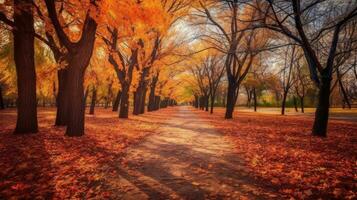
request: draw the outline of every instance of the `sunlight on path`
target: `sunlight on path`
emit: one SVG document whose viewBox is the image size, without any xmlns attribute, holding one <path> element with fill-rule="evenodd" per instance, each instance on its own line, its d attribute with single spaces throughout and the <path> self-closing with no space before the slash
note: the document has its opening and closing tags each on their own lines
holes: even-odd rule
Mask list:
<svg viewBox="0 0 357 200">
<path fill-rule="evenodd" d="M 260 188 L 255 186 L 254 182 L 242 166 L 238 157 L 233 151 L 233 144 L 226 140 L 225 137 L 215 131 L 213 127 L 208 122 L 203 119 L 198 118 L 194 111 L 187 107 L 176 107 L 173 116 L 166 116 L 171 119 L 163 121 L 160 127 L 157 131 L 160 133 L 149 137 L 143 143 L 128 150 L 125 159 L 127 166 L 120 169 L 120 176 L 118 186 L 124 193 L 117 195 L 124 199 L 205 199 L 209 198 L 216 199 L 244 199 L 244 197 L 259 199 L 275 196 Z"/>
</svg>

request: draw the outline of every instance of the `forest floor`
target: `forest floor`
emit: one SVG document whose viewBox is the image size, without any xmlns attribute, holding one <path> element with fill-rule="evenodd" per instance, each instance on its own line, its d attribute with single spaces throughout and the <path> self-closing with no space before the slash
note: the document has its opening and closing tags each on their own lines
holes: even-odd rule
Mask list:
<svg viewBox="0 0 357 200">
<path fill-rule="evenodd" d="M 103 198 L 120 199 L 288 199 L 316 199 L 320 197 L 324 199 L 355 198 L 357 189 L 356 175 L 357 124 L 351 121 L 335 120 L 330 121 L 328 138 L 324 139 L 309 136 L 312 118 L 304 116 L 283 116 L 268 114 L 245 113 L 237 112 L 233 120 L 223 120 L 223 109 L 218 109 L 213 115 L 187 107 L 174 107 L 138 116 L 131 116 L 127 120 L 118 119 L 116 113 L 99 108 L 94 116 L 86 115 L 86 135 L 79 138 L 71 138 L 64 136 L 65 128 L 53 126 L 55 109 L 39 109 L 39 133 L 24 136 L 12 134 L 16 120 L 15 110 L 0 111 L 0 199 L 9 197 L 30 199 L 36 197 L 62 199 L 74 198 L 85 199 L 99 199 Z"/>
<path fill-rule="evenodd" d="M 357 108 L 346 109 L 338 108 L 330 108 L 330 114 L 329 112 L 330 119 L 343 120 L 352 121 L 356 121 L 357 123 Z M 314 117 L 315 113 L 315 108 L 308 108 L 310 107 L 303 109 L 306 111 L 302 114 L 299 107 L 297 113 L 294 108 L 287 107 L 285 111 L 285 115 L 301 116 L 301 115 L 309 117 Z M 257 113 L 265 114 L 280 115 L 281 113 L 281 108 L 279 107 L 258 107 L 257 109 Z M 247 107 L 243 107 L 239 106 L 241 107 L 236 107 L 237 112 L 254 112 L 253 107 L 249 108 Z M 222 108 L 218 108 L 218 110 L 223 109 L 224 111 L 224 108 L 220 107 Z"/>
</svg>

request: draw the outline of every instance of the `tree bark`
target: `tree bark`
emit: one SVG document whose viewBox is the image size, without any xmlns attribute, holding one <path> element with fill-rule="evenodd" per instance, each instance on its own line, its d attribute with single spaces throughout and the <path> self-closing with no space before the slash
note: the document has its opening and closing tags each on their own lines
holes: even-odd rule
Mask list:
<svg viewBox="0 0 357 200">
<path fill-rule="evenodd" d="M 113 104 L 112 111 L 117 112 L 119 107 L 121 96 L 122 92 L 119 90 L 116 96 L 115 100 Z"/>
<path fill-rule="evenodd" d="M 58 88 L 57 101 L 56 99 L 57 104 L 57 108 L 55 124 L 57 126 L 65 126 L 67 121 L 67 102 L 66 88 L 67 70 L 65 69 L 61 69 L 57 71 L 58 83 Z"/>
<path fill-rule="evenodd" d="M 213 114 L 214 105 L 215 101 L 215 96 L 216 96 L 214 92 L 211 96 L 211 104 L 210 113 Z"/>
<path fill-rule="evenodd" d="M 90 110 L 89 114 L 92 115 L 94 115 L 94 111 L 97 97 L 97 91 L 96 87 L 93 86 L 92 90 L 92 94 L 91 101 Z"/>
<path fill-rule="evenodd" d="M 295 111 L 295 112 L 299 112 L 298 111 L 297 101 L 295 96 L 293 96 L 293 100 Z"/>
<path fill-rule="evenodd" d="M 160 105 L 161 97 L 159 96 L 155 96 L 155 110 L 159 110 L 160 109 Z"/>
<path fill-rule="evenodd" d="M 254 112 L 258 111 L 257 110 L 257 99 L 256 90 L 254 86 L 253 90 L 253 94 L 254 104 Z"/>
<path fill-rule="evenodd" d="M 234 108 L 236 103 L 236 87 L 234 83 L 231 82 L 233 81 L 229 81 L 228 84 L 227 99 L 226 106 L 225 119 L 232 119 L 233 117 Z"/>
<path fill-rule="evenodd" d="M 89 93 L 89 86 L 87 86 L 86 90 L 85 88 L 84 96 L 83 105 L 85 111 L 87 105 L 88 104 L 86 104 Z"/>
<path fill-rule="evenodd" d="M 329 106 L 330 106 L 329 102 L 330 92 L 331 78 L 326 77 L 322 77 L 321 80 L 319 88 L 318 100 L 317 107 L 315 114 L 314 125 L 313 124 L 312 134 L 316 136 L 325 137 L 327 136 L 327 131 L 329 112 Z"/>
<path fill-rule="evenodd" d="M 128 118 L 129 110 L 129 85 L 125 83 L 122 86 L 122 91 L 120 101 L 120 105 L 119 118 Z"/>
<path fill-rule="evenodd" d="M 14 0 L 15 11 L 13 15 L 14 21 L 13 35 L 14 43 L 14 57 L 16 68 L 18 93 L 17 108 L 17 119 L 15 133 L 19 134 L 30 133 L 34 133 L 38 132 L 37 110 L 36 91 L 36 76 L 34 58 L 34 32 L 35 34 L 34 26 L 33 9 L 32 0 Z"/>
<path fill-rule="evenodd" d="M 6 109 L 5 108 L 3 96 L 2 87 L 0 84 L 0 110 Z"/>
<path fill-rule="evenodd" d="M 146 85 L 143 89 L 143 90 L 140 101 L 140 114 L 144 114 L 145 112 L 146 95 L 147 93 L 147 89 Z"/>
<path fill-rule="evenodd" d="M 134 100 L 134 106 L 133 113 L 134 115 L 138 115 L 141 114 L 143 109 L 141 108 L 143 104 L 144 98 L 144 93 L 146 89 L 147 85 L 146 77 L 149 71 L 149 68 L 147 67 L 145 68 L 144 68 L 140 76 L 140 78 L 138 86 L 135 93 Z"/>
<path fill-rule="evenodd" d="M 281 107 L 281 115 L 285 115 L 286 100 L 288 92 L 288 91 L 285 90 L 283 93 L 283 97 Z"/>
<path fill-rule="evenodd" d="M 300 97 L 300 102 L 301 112 L 304 113 L 304 97 Z"/>
<path fill-rule="evenodd" d="M 210 96 L 206 95 L 204 96 L 205 110 L 205 111 L 209 111 L 209 97 Z"/>
<path fill-rule="evenodd" d="M 155 92 L 158 79 L 158 77 L 154 76 L 156 77 L 153 77 L 151 82 L 150 89 L 149 99 L 148 106 L 148 112 L 154 111 L 155 109 Z"/>
<path fill-rule="evenodd" d="M 338 81 L 340 88 L 340 90 L 342 94 L 344 104 L 347 104 L 348 108 L 351 109 L 351 104 L 349 100 L 348 96 L 342 82 L 341 78 L 339 78 Z"/>
</svg>

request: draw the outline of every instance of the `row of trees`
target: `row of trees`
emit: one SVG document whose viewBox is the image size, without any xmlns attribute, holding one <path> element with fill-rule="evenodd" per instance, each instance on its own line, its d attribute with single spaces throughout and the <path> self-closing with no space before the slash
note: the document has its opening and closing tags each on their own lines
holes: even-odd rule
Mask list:
<svg viewBox="0 0 357 200">
<path fill-rule="evenodd" d="M 317 91 L 317 106 L 312 134 L 320 136 L 326 136 L 331 95 L 338 88 L 345 106 L 350 107 L 356 96 L 356 30 L 357 4 L 355 0 L 343 2 L 332 0 L 312 0 L 308 1 L 292 0 L 241 0 L 200 0 L 194 1 L 184 0 L 104 1 L 6 0 L 0 7 L 0 18 L 2 30 L 5 39 L 1 44 L 1 59 L 17 67 L 11 72 L 16 73 L 18 119 L 15 133 L 37 132 L 37 96 L 44 97 L 52 91 L 57 107 L 56 125 L 67 125 L 66 134 L 71 136 L 84 135 L 84 106 L 87 96 L 92 96 L 92 105 L 101 98 L 101 93 L 107 107 L 113 99 L 114 111 L 119 110 L 119 118 L 128 118 L 130 93 L 133 95 L 133 115 L 143 114 L 147 102 L 149 111 L 157 110 L 163 97 L 163 105 L 169 104 L 174 97 L 178 97 L 178 92 L 172 89 L 181 82 L 174 75 L 184 70 L 190 74 L 188 80 L 196 85 L 189 90 L 194 96 L 196 104 L 212 112 L 216 99 L 223 94 L 226 108 L 225 119 L 232 119 L 235 106 L 242 88 L 246 91 L 249 102 L 257 105 L 259 95 L 268 88 L 275 93 L 277 101 L 281 101 L 282 113 L 284 113 L 285 103 L 294 90 L 302 106 L 309 87 Z M 185 39 L 180 37 L 180 31 L 199 39 L 186 43 Z M 54 70 L 43 70 L 48 73 L 36 72 L 42 65 Z M 50 80 L 46 84 L 36 83 L 38 77 L 44 80 Z M 183 26 L 182 18 L 194 26 L 188 27 Z M 6 74 L 0 82 L 12 82 Z M 224 85 L 220 84 L 222 80 L 227 83 L 223 92 Z M 194 53 L 186 53 L 194 47 Z M 53 71 L 57 77 L 53 78 Z"/>
<path fill-rule="evenodd" d="M 232 118 L 240 87 L 250 72 L 254 78 L 258 80 L 255 68 L 263 63 L 268 66 L 271 73 L 279 74 L 280 87 L 282 91 L 282 114 L 284 114 L 286 100 L 291 89 L 293 87 L 302 104 L 307 91 L 307 87 L 313 84 L 318 92 L 315 117 L 312 134 L 326 137 L 331 93 L 338 84 L 344 101 L 349 107 L 353 98 L 356 78 L 352 73 L 355 67 L 356 43 L 357 1 L 344 2 L 329 0 L 324 1 L 316 0 L 307 1 L 293 0 L 288 1 L 282 0 L 224 1 L 208 0 L 210 1 L 199 1 L 194 7 L 191 22 L 202 30 L 198 37 L 205 43 L 208 49 L 214 49 L 220 53 L 224 59 L 223 67 L 225 68 L 228 85 L 227 92 L 226 119 Z M 195 93 L 195 102 L 207 103 L 207 96 L 209 89 L 202 90 L 200 86 L 201 101 Z M 256 103 L 257 87 L 246 86 L 249 100 L 253 97 Z M 277 53 L 276 49 L 284 48 L 284 52 Z M 197 70 L 192 74 L 199 74 L 202 70 Z M 306 77 L 306 69 L 310 77 L 310 81 Z M 196 78 L 200 83 L 202 78 Z M 208 80 L 209 75 L 205 75 Z"/>
<path fill-rule="evenodd" d="M 119 118 L 127 118 L 129 110 L 129 92 L 134 91 L 134 109 L 133 114 L 141 114 L 145 111 L 146 93 L 150 90 L 149 111 L 157 110 L 160 106 L 164 107 L 175 103 L 171 100 L 168 82 L 173 81 L 164 78 L 170 65 L 175 59 L 172 53 L 181 45 L 171 37 L 175 34 L 170 31 L 180 17 L 185 14 L 188 3 L 184 0 L 176 1 L 157 0 L 143 1 L 64 1 L 46 0 L 42 1 L 24 0 L 9 0 L 1 4 L 0 11 L 0 17 L 2 33 L 13 35 L 6 37 L 2 43 L 2 51 L 7 59 L 7 66 L 12 66 L 11 60 L 16 68 L 12 77 L 16 77 L 17 96 L 16 100 L 17 112 L 17 120 L 15 133 L 33 133 L 38 131 L 37 112 L 37 104 L 38 100 L 36 91 L 42 84 L 37 84 L 35 79 L 40 77 L 36 70 L 40 64 L 36 59 L 46 57 L 50 57 L 46 63 L 48 68 L 53 68 L 47 75 L 56 73 L 58 77 L 42 75 L 41 80 L 47 83 L 46 93 L 52 93 L 56 101 L 57 111 L 55 124 L 61 126 L 67 126 L 66 132 L 67 136 L 80 136 L 84 134 L 84 119 L 86 97 L 91 96 L 91 104 L 90 113 L 94 113 L 94 106 L 98 98 L 98 88 L 102 87 L 106 88 L 104 99 L 107 107 L 114 98 L 113 110 L 117 111 L 120 107 Z M 115 100 L 113 88 L 118 88 Z M 10 83 L 7 78 L 1 83 Z M 40 90 L 40 96 L 47 96 Z M 50 92 L 48 85 L 53 86 Z M 160 95 L 165 97 L 161 102 Z M 3 97 L 0 102 L 3 108 Z M 45 53 L 51 52 L 51 56 Z"/>
</svg>

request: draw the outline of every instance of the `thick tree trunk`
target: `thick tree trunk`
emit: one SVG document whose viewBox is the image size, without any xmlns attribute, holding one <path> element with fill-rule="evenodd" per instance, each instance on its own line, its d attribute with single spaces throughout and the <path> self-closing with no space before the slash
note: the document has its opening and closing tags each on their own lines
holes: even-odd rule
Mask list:
<svg viewBox="0 0 357 200">
<path fill-rule="evenodd" d="M 57 71 L 58 83 L 58 88 L 57 101 L 56 99 L 57 104 L 57 108 L 55 125 L 58 126 L 65 126 L 67 121 L 67 104 L 68 106 L 66 91 L 67 74 L 67 70 L 65 69 L 61 69 Z"/>
<path fill-rule="evenodd" d="M 315 113 L 314 126 L 313 124 L 312 134 L 316 136 L 325 137 L 327 136 L 327 130 L 329 114 L 329 110 L 330 102 L 329 103 L 330 92 L 331 78 L 323 77 L 321 80 L 319 88 L 318 101 L 317 108 Z"/>
<path fill-rule="evenodd" d="M 232 119 L 233 117 L 234 108 L 236 103 L 236 88 L 235 84 L 230 81 L 228 85 L 227 98 L 226 106 L 225 119 Z"/>
<path fill-rule="evenodd" d="M 94 111 L 97 97 L 97 91 L 96 87 L 93 87 L 92 90 L 92 94 L 91 101 L 90 110 L 89 114 L 92 115 L 94 115 Z"/>
<path fill-rule="evenodd" d="M 115 100 L 113 104 L 112 111 L 116 112 L 117 110 L 118 112 L 119 104 L 120 104 L 121 94 L 122 92 L 119 90 L 116 96 Z"/>
<path fill-rule="evenodd" d="M 80 136 L 84 134 L 84 97 L 84 89 L 83 84 L 84 78 L 84 74 L 80 68 L 76 66 L 70 65 L 70 69 L 68 71 L 68 81 L 66 84 L 66 92 L 68 96 L 68 110 L 67 108 L 68 116 L 66 135 L 70 136 Z"/>
<path fill-rule="evenodd" d="M 37 110 L 36 93 L 36 76 L 34 58 L 34 23 L 32 7 L 32 0 L 14 0 L 15 10 L 13 17 L 15 26 L 13 30 L 14 46 L 14 57 L 16 68 L 18 93 L 17 108 L 17 120 L 15 132 L 19 134 L 26 133 L 34 133 L 38 132 Z"/>
<path fill-rule="evenodd" d="M 128 118 L 129 110 L 129 86 L 127 84 L 123 84 L 125 85 L 122 85 L 122 92 L 120 101 L 120 105 L 119 118 Z"/>
<path fill-rule="evenodd" d="M 96 29 L 97 29 L 97 23 L 91 17 L 87 18 L 84 26 L 85 32 L 82 33 L 82 38 L 71 51 L 73 52 L 68 60 L 68 83 L 66 83 L 66 90 L 68 94 L 68 119 L 67 126 L 66 135 L 71 136 L 82 136 L 84 133 L 84 121 L 85 117 L 84 106 L 84 90 L 83 86 L 84 80 L 84 74 L 89 62 L 92 55 L 94 45 Z"/>
<path fill-rule="evenodd" d="M 3 94 L 1 84 L 0 87 L 0 110 L 5 109 L 4 101 L 3 97 Z"/>
</svg>

